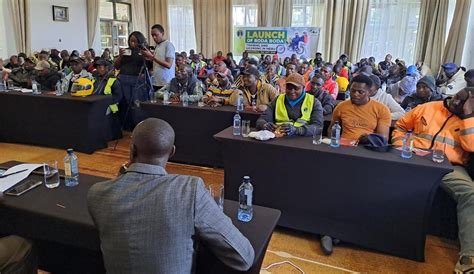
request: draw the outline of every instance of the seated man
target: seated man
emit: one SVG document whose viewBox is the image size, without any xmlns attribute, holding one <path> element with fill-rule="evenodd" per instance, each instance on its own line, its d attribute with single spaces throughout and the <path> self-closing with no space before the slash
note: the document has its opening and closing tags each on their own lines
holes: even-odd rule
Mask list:
<svg viewBox="0 0 474 274">
<path fill-rule="evenodd" d="M 416 63 L 416 65 L 417 69 L 420 74 L 421 77 L 428 76 L 434 77 L 433 76 L 433 74 L 431 70 L 422 60 L 418 60 Z"/>
<path fill-rule="evenodd" d="M 466 82 L 464 78 L 465 73 L 463 69 L 459 68 L 456 64 L 452 63 L 447 63 L 442 65 L 443 71 L 441 78 L 437 80 L 437 84 L 442 94 L 450 95 L 454 95 L 465 87 L 466 87 Z"/>
<path fill-rule="evenodd" d="M 13 80 L 13 81 L 16 87 L 17 86 L 25 88 L 31 88 L 31 84 L 32 80 L 36 77 L 35 64 L 31 59 L 27 58 L 24 63 L 23 66 L 17 69 L 13 70 L 11 74 L 9 75 L 9 79 Z"/>
<path fill-rule="evenodd" d="M 37 258 L 36 253 L 32 247 L 32 243 L 25 239 L 15 235 L 11 235 L 0 238 L 0 273 L 37 274 Z"/>
<path fill-rule="evenodd" d="M 226 74 L 221 73 L 217 73 L 216 78 L 218 82 L 218 86 L 210 86 L 207 91 L 203 98 L 204 103 L 211 106 L 220 106 L 228 104 L 229 98 L 231 94 L 237 90 L 232 84 Z"/>
<path fill-rule="evenodd" d="M 406 97 L 411 95 L 416 92 L 416 83 L 417 81 L 415 77 L 409 76 L 405 76 L 399 81 L 395 83 L 388 85 L 387 89 L 387 93 L 391 94 L 393 98 L 397 103 L 401 104 L 405 98 Z"/>
<path fill-rule="evenodd" d="M 328 63 L 327 63 L 319 70 L 322 76 L 324 77 L 325 81 L 324 86 L 323 84 L 323 89 L 327 90 L 332 97 L 336 100 L 339 91 L 337 82 L 333 79 L 333 68 L 332 64 Z"/>
<path fill-rule="evenodd" d="M 191 67 L 187 65 L 181 65 L 176 73 L 176 77 L 172 79 L 170 83 L 166 85 L 157 92 L 156 97 L 163 100 L 163 95 L 165 91 L 168 91 L 170 100 L 180 101 L 184 92 L 188 93 L 190 103 L 197 102 L 202 98 L 203 94 L 203 90 L 202 85 L 194 74 Z"/>
<path fill-rule="evenodd" d="M 184 175 L 168 174 L 165 169 L 168 160 L 175 152 L 175 132 L 166 121 L 154 118 L 149 118 L 138 124 L 132 134 L 130 153 L 130 165 L 124 174 L 113 180 L 95 184 L 90 188 L 87 199 L 90 214 L 99 232 L 106 271 L 110 273 L 193 273 L 198 243 L 202 241 L 223 263 L 240 271 L 248 270 L 254 262 L 254 250 L 249 242 L 232 223 L 215 202 L 206 189 L 201 178 Z"/>
<path fill-rule="evenodd" d="M 369 76 L 373 83 L 369 93 L 370 98 L 383 104 L 388 107 L 391 113 L 391 119 L 393 120 L 397 120 L 402 117 L 405 113 L 405 111 L 394 99 L 391 95 L 385 92 L 381 89 L 381 81 L 379 77 L 373 74 Z"/>
<path fill-rule="evenodd" d="M 99 58 L 94 64 L 96 75 L 94 79 L 94 94 L 112 96 L 112 102 L 107 109 L 106 114 L 108 116 L 110 128 L 110 132 L 107 132 L 107 140 L 115 140 L 122 137 L 120 119 L 118 115 L 118 105 L 122 99 L 123 96 L 122 87 L 119 80 L 115 76 L 112 72 L 109 72 L 108 67 L 109 63 L 103 58 Z"/>
<path fill-rule="evenodd" d="M 195 54 L 192 56 L 192 60 L 191 67 L 194 75 L 195 73 L 196 77 L 200 72 L 202 68 L 206 67 L 206 65 L 207 65 L 205 61 L 201 60 L 201 55 L 197 54 Z"/>
<path fill-rule="evenodd" d="M 38 72 L 38 76 L 36 78 L 37 82 L 41 85 L 41 89 L 44 91 L 53 91 L 56 89 L 56 85 L 61 79 L 61 75 L 56 71 L 51 69 L 50 63 L 46 61 L 39 61 L 34 69 Z"/>
<path fill-rule="evenodd" d="M 316 99 L 318 99 L 322 105 L 323 109 L 323 115 L 328 115 L 332 113 L 336 105 L 336 101 L 334 99 L 327 91 L 323 89 L 324 82 L 324 78 L 319 74 L 316 74 L 311 80 L 310 82 L 311 90 L 306 91 L 310 94 L 314 95 Z"/>
<path fill-rule="evenodd" d="M 416 85 L 416 93 L 406 97 L 400 105 L 405 109 L 410 110 L 421 104 L 433 101 L 439 101 L 444 99 L 438 90 L 435 85 L 435 79 L 431 76 L 425 76 L 419 80 Z"/>
<path fill-rule="evenodd" d="M 372 85 L 372 81 L 369 76 L 364 75 L 360 75 L 353 78 L 350 90 L 350 100 L 343 101 L 337 105 L 333 113 L 332 120 L 328 130 L 330 134 L 332 127 L 336 121 L 339 121 L 342 129 L 341 137 L 352 140 L 356 140 L 365 135 L 376 133 L 388 138 L 389 134 L 389 130 L 391 123 L 391 117 L 389 109 L 384 105 L 375 100 L 371 100 L 369 95 Z"/>
<path fill-rule="evenodd" d="M 286 67 L 286 72 L 285 76 L 280 77 L 278 81 L 277 81 L 279 88 L 279 93 L 281 94 L 285 93 L 286 87 L 286 77 L 293 73 L 297 72 L 297 68 L 294 64 L 290 63 L 288 63 Z"/>
<path fill-rule="evenodd" d="M 305 61 L 299 66 L 298 70 L 298 74 L 299 72 L 302 76 L 303 75 L 305 82 L 306 83 L 310 81 L 310 76 L 312 73 L 313 72 L 311 67 L 310 66 L 309 62 Z"/>
<path fill-rule="evenodd" d="M 472 273 L 474 268 L 474 182 L 465 169 L 469 159 L 469 153 L 474 152 L 474 91 L 465 88 L 452 97 L 447 98 L 443 101 L 430 102 L 420 105 L 407 114 L 398 121 L 392 135 L 392 144 L 400 146 L 405 135 L 408 130 L 413 130 L 413 145 L 418 148 L 425 149 L 431 149 L 435 143 L 445 143 L 445 154 L 453 166 L 454 171 L 444 176 L 441 185 L 454 199 L 457 203 L 457 213 L 459 232 L 459 240 L 461 248 L 459 260 L 455 268 L 455 273 Z M 437 137 L 434 141 L 433 136 Z"/>
<path fill-rule="evenodd" d="M 272 64 L 271 64 L 267 66 L 265 76 L 265 82 L 271 85 L 278 90 L 279 88 L 277 82 L 279 78 L 278 74 L 276 72 L 276 66 Z"/>
<path fill-rule="evenodd" d="M 77 79 L 82 78 L 87 78 L 91 80 L 93 80 L 93 78 L 91 74 L 85 70 L 84 71 L 83 66 L 84 62 L 82 58 L 70 56 L 69 62 L 71 66 L 72 71 L 63 79 L 62 86 L 62 90 L 68 94 L 71 90 L 72 85 Z"/>
<path fill-rule="evenodd" d="M 270 103 L 265 111 L 259 118 L 256 123 L 258 129 L 263 129 L 275 132 L 279 127 L 279 132 L 287 135 L 312 136 L 318 127 L 323 127 L 323 110 L 320 102 L 312 95 L 304 92 L 304 88 L 305 84 L 303 76 L 297 73 L 293 73 L 286 78 L 286 94 L 281 94 L 274 100 Z"/>
<path fill-rule="evenodd" d="M 242 90 L 243 95 L 244 103 L 245 108 L 251 110 L 255 110 L 263 112 L 267 107 L 270 102 L 277 97 L 278 91 L 274 87 L 267 83 L 264 83 L 260 78 L 260 74 L 257 68 L 253 66 L 249 66 L 249 68 L 243 71 L 241 75 L 243 75 L 243 86 L 241 86 L 239 91 L 235 91 L 229 98 L 229 104 L 236 106 L 238 102 L 239 94 Z"/>
</svg>

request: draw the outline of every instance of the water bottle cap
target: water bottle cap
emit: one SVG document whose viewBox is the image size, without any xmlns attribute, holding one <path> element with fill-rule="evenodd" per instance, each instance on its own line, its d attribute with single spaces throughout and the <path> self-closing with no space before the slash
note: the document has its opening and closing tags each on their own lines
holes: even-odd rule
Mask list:
<svg viewBox="0 0 474 274">
<path fill-rule="evenodd" d="M 248 180 L 250 180 L 250 177 L 248 176 L 244 176 L 243 179 Z"/>
<path fill-rule="evenodd" d="M 72 148 L 68 148 L 67 151 L 67 153 L 73 153 L 73 149 Z"/>
</svg>

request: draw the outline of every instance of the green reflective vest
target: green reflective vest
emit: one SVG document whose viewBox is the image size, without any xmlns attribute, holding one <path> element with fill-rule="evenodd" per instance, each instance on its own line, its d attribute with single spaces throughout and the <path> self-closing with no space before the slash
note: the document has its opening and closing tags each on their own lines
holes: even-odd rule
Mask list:
<svg viewBox="0 0 474 274">
<path fill-rule="evenodd" d="M 104 95 L 111 95 L 112 93 L 112 87 L 114 83 L 116 80 L 116 78 L 110 77 L 107 81 L 107 83 L 104 89 Z M 110 110 L 114 113 L 118 112 L 118 104 L 114 103 L 116 104 L 113 104 L 109 105 Z M 94 81 L 95 83 L 95 78 Z"/>
<path fill-rule="evenodd" d="M 300 127 L 309 123 L 310 121 L 312 111 L 314 103 L 315 98 L 313 95 L 306 93 L 305 97 L 301 106 L 301 110 L 302 116 L 295 121 L 290 120 L 285 104 L 285 94 L 282 94 L 277 97 L 275 112 L 275 121 L 277 125 L 286 124 L 292 124 L 296 127 Z"/>
</svg>

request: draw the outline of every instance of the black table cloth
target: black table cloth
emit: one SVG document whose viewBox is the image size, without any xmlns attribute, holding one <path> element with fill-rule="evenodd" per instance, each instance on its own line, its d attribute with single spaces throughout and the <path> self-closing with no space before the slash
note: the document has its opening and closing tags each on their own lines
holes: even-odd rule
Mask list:
<svg viewBox="0 0 474 274">
<path fill-rule="evenodd" d="M 0 235 L 14 234 L 33 239 L 38 245 L 42 269 L 50 271 L 85 273 L 100 273 L 104 271 L 99 239 L 97 231 L 87 210 L 86 196 L 89 189 L 93 184 L 108 179 L 89 175 L 79 174 L 79 185 L 75 187 L 66 187 L 62 179 L 59 188 L 49 189 L 42 185 L 18 197 L 4 196 L 0 206 Z M 227 200 L 224 203 L 224 211 L 232 220 L 234 224 L 249 240 L 255 251 L 255 259 L 253 267 L 245 273 L 259 273 L 260 268 L 269 242 L 280 215 L 280 211 L 274 209 L 257 206 L 254 207 L 254 219 L 248 223 L 244 223 L 237 220 L 238 202 Z M 227 267 L 203 248 L 198 254 L 197 273 L 236 273 L 231 269 Z M 19 163 L 9 162 L 0 165 L 5 168 Z M 41 179 L 43 177 L 31 174 L 31 178 Z"/>
<path fill-rule="evenodd" d="M 254 204 L 280 209 L 282 214 L 278 225 L 303 231 L 332 236 L 348 242 L 402 257 L 422 261 L 424 257 L 425 239 L 432 201 L 442 177 L 453 169 L 447 160 L 440 165 L 431 161 L 431 155 L 424 157 L 414 156 L 410 159 L 400 158 L 400 151 L 393 149 L 387 153 L 374 152 L 361 147 L 345 147 L 333 148 L 325 144 L 313 145 L 312 138 L 302 137 L 291 137 L 279 138 L 264 142 L 232 135 L 231 127 L 214 136 L 223 143 L 225 171 L 225 194 L 227 199 L 238 200 L 237 190 L 244 175 L 250 175 L 254 189 Z"/>
<path fill-rule="evenodd" d="M 105 114 L 111 100 L 111 96 L 100 96 L 96 95 L 85 97 L 73 97 L 69 95 L 57 96 L 53 94 L 32 95 L 31 93 L 24 93 L 11 91 L 0 93 L 0 142 L 19 143 L 66 149 L 71 148 L 79 152 L 92 153 L 96 150 L 107 147 L 107 135 L 110 130 L 108 120 Z"/>
<path fill-rule="evenodd" d="M 198 107 L 197 104 L 190 104 L 187 108 L 179 104 L 162 105 L 161 101 L 157 103 L 146 102 L 141 104 L 141 108 L 144 110 L 146 117 L 153 117 L 162 119 L 168 122 L 174 129 L 176 136 L 175 141 L 176 153 L 169 161 L 206 166 L 217 167 L 223 167 L 222 155 L 219 143 L 213 137 L 213 135 L 232 125 L 234 116 L 237 108 L 233 106 L 211 107 Z M 250 120 L 253 127 L 261 113 L 244 111 L 240 113 L 242 120 Z"/>
</svg>

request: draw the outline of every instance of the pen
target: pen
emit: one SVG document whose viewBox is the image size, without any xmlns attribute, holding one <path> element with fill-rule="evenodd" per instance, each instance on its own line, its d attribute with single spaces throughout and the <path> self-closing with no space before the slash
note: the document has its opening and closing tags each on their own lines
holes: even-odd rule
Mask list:
<svg viewBox="0 0 474 274">
<path fill-rule="evenodd" d="M 22 169 L 24 170 L 20 170 L 12 173 L 1 175 L 0 174 L 0 178 L 4 178 L 9 176 L 12 175 L 20 173 L 29 170 L 27 169 Z"/>
</svg>

